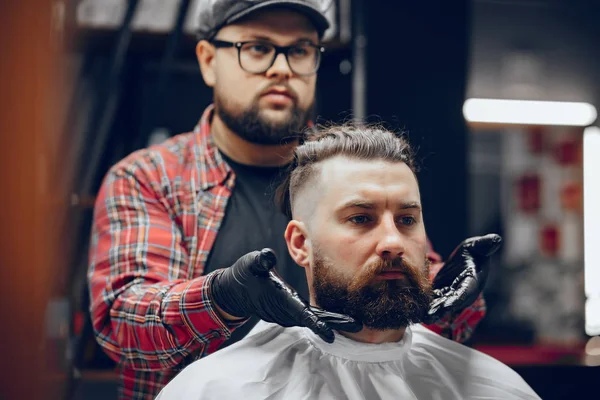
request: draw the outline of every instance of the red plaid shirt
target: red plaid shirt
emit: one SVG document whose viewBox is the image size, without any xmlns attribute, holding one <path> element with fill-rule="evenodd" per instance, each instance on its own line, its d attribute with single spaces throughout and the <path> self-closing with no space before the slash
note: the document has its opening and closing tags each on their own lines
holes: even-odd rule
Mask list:
<svg viewBox="0 0 600 400">
<path fill-rule="evenodd" d="M 98 342 L 117 363 L 121 376 L 119 397 L 129 399 L 153 399 L 166 384 L 186 365 L 215 351 L 240 324 L 229 324 L 220 319 L 210 301 L 210 282 L 215 273 L 203 276 L 204 265 L 216 238 L 235 179 L 234 173 L 219 154 L 210 134 L 211 106 L 205 111 L 199 124 L 193 132 L 176 136 L 161 144 L 135 152 L 111 168 L 102 184 L 95 207 L 88 276 L 91 295 L 91 315 Z M 452 320 L 445 321 L 430 328 L 453 339 L 462 341 L 469 337 L 473 328 L 483 317 L 485 310 L 481 297 L 474 305 Z M 433 251 L 431 257 L 433 261 L 442 261 Z"/>
</svg>

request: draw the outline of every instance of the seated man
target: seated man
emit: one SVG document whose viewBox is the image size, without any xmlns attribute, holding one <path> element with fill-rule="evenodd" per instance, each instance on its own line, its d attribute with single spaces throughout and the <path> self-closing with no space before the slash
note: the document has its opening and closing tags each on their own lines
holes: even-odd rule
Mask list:
<svg viewBox="0 0 600 400">
<path fill-rule="evenodd" d="M 310 290 L 310 303 L 333 312 L 347 314 L 363 323 L 364 328 L 356 333 L 336 332 L 336 340 L 330 344 L 319 339 L 310 329 L 263 323 L 241 342 L 193 363 L 172 380 L 157 397 L 161 400 L 188 399 L 405 399 L 535 399 L 539 398 L 518 374 L 500 362 L 480 352 L 442 337 L 419 324 L 426 316 L 434 295 L 428 276 L 429 263 L 426 254 L 427 243 L 420 198 L 411 148 L 403 138 L 379 128 L 351 127 L 332 127 L 322 131 L 297 148 L 290 173 L 280 189 L 284 207 L 287 203 L 293 217 L 286 228 L 285 237 L 289 252 L 296 263 L 305 268 Z M 239 279 L 268 274 L 271 281 L 278 279 L 271 269 L 276 258 L 268 249 L 256 254 L 256 267 L 249 272 L 239 271 Z"/>
</svg>

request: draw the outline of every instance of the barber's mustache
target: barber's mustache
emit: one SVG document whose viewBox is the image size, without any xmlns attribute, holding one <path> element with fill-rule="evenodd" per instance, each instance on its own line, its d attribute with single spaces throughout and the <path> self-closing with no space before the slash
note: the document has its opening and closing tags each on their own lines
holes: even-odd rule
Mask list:
<svg viewBox="0 0 600 400">
<path fill-rule="evenodd" d="M 374 263 L 368 269 L 374 275 L 392 271 L 396 272 L 400 272 L 408 275 L 415 273 L 417 267 L 410 262 L 403 258 L 395 258 L 390 260 L 379 260 Z"/>
<path fill-rule="evenodd" d="M 270 91 L 274 89 L 279 90 L 283 90 L 296 102 L 299 96 L 295 90 L 286 82 L 274 82 L 269 84 L 259 92 L 259 93 L 256 97 L 257 99 L 266 94 Z"/>
</svg>

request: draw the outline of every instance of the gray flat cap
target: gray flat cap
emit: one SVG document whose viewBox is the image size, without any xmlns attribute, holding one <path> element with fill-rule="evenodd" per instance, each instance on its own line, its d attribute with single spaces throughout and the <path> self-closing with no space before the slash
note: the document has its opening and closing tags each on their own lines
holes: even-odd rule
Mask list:
<svg viewBox="0 0 600 400">
<path fill-rule="evenodd" d="M 277 1 L 269 0 L 264 1 L 258 0 L 200 0 L 198 8 L 198 15 L 197 19 L 198 23 L 196 31 L 199 39 L 211 39 L 223 27 L 234 22 L 255 11 L 271 7 L 282 6 L 294 9 L 306 15 L 312 22 L 315 26 L 321 37 L 329 27 L 329 23 L 325 15 L 325 13 L 331 4 L 332 0 Z"/>
</svg>

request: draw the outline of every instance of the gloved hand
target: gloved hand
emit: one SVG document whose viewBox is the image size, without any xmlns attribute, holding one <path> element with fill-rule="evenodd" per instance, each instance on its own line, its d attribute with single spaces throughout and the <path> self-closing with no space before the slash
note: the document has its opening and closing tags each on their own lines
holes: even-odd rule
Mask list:
<svg viewBox="0 0 600 400">
<path fill-rule="evenodd" d="M 298 326 L 307 327 L 329 344 L 334 341 L 333 329 L 356 333 L 362 329 L 362 324 L 347 316 L 329 312 L 316 308 L 311 307 L 288 285 L 272 270 L 276 263 L 276 256 L 270 248 L 264 250 L 251 252 L 241 257 L 229 268 L 223 270 L 216 274 L 211 284 L 212 297 L 217 306 L 227 313 L 237 317 L 249 317 L 254 315 L 267 322 L 276 323 L 285 327 Z"/>
<path fill-rule="evenodd" d="M 496 234 L 489 234 L 484 236 L 471 237 L 463 241 L 453 252 L 435 277 L 432 285 L 434 296 L 424 323 L 429 324 L 436 322 L 449 312 L 459 312 L 471 305 L 483 290 L 489 271 L 488 258 L 499 249 L 503 238 Z"/>
</svg>

